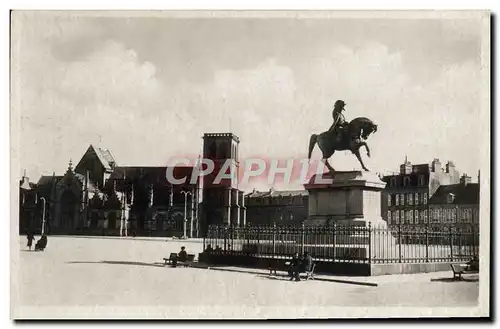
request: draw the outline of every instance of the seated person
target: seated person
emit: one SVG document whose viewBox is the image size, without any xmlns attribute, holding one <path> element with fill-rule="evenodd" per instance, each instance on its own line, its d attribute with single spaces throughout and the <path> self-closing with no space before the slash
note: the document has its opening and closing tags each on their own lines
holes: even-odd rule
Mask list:
<svg viewBox="0 0 500 329">
<path fill-rule="evenodd" d="M 208 244 L 205 250 L 205 252 L 212 252 L 213 250 L 212 246 L 210 245 L 212 244 Z"/>
<path fill-rule="evenodd" d="M 222 252 L 222 250 L 220 246 L 218 245 L 216 245 L 216 247 L 214 251 L 217 252 Z"/>
<path fill-rule="evenodd" d="M 295 253 L 292 258 L 289 265 L 288 273 L 291 279 L 292 280 L 294 276 L 295 269 L 299 267 L 301 260 L 300 262 L 299 254 L 297 253 Z"/>
<path fill-rule="evenodd" d="M 185 247 L 183 246 L 182 245 L 181 250 L 178 254 L 178 260 L 182 262 L 188 261 L 187 260 L 187 252 L 185 251 Z"/>
<path fill-rule="evenodd" d="M 182 245 L 181 250 L 177 255 L 177 257 L 173 258 L 172 261 L 172 266 L 175 267 L 176 267 L 178 262 L 180 261 L 183 262 L 187 261 L 187 253 L 184 246 L 183 247 Z"/>
<path fill-rule="evenodd" d="M 468 265 L 467 270 L 474 271 L 478 271 L 479 269 L 479 261 L 477 257 L 478 256 L 474 256 L 467 264 Z"/>
<path fill-rule="evenodd" d="M 47 239 L 46 235 L 43 235 L 37 242 L 35 245 L 35 250 L 38 251 L 38 250 L 42 251 L 46 248 L 47 244 Z"/>
<path fill-rule="evenodd" d="M 295 278 L 295 281 L 300 281 L 300 277 L 299 274 L 302 273 L 310 271 L 312 267 L 313 262 L 312 258 L 309 254 L 308 252 L 304 252 L 304 255 L 298 268 L 294 269 L 293 278 Z"/>
</svg>

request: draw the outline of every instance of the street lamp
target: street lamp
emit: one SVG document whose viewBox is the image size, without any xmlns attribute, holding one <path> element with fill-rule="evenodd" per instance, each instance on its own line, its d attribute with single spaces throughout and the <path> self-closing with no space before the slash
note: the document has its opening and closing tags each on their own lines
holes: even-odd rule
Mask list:
<svg viewBox="0 0 500 329">
<path fill-rule="evenodd" d="M 181 191 L 182 194 L 184 194 L 185 203 L 184 210 L 184 215 L 183 234 L 183 239 L 186 239 L 187 237 L 187 232 L 186 234 L 187 226 L 187 199 L 188 195 L 191 195 L 192 197 L 192 192 L 186 191 Z M 193 219 L 191 217 L 191 223 L 190 228 L 191 226 L 191 233 L 192 231 L 192 221 Z"/>
<path fill-rule="evenodd" d="M 45 215 L 46 201 L 45 197 L 43 197 L 39 198 L 43 200 L 43 206 L 42 223 L 41 233 L 42 237 L 44 235 L 45 221 Z"/>
</svg>

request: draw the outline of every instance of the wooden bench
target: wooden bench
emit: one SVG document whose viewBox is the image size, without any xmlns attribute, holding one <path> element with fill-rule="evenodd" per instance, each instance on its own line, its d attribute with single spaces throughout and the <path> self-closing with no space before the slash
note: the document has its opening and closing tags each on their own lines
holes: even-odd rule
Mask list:
<svg viewBox="0 0 500 329">
<path fill-rule="evenodd" d="M 268 268 L 269 270 L 269 274 L 270 276 L 277 275 L 277 271 L 285 271 L 287 272 L 290 267 L 291 262 L 290 261 L 286 261 L 284 262 L 276 260 L 276 261 L 270 263 Z"/>
<path fill-rule="evenodd" d="M 316 265 L 317 264 L 313 263 L 310 271 L 307 271 L 305 272 L 306 276 L 305 280 L 307 281 L 308 280 L 314 280 L 314 273 Z"/>
<path fill-rule="evenodd" d="M 187 260 L 185 261 L 178 261 L 177 264 L 179 266 L 189 267 L 194 262 L 195 256 L 194 254 L 188 254 L 187 256 Z"/>
<path fill-rule="evenodd" d="M 281 263 L 277 262 L 272 265 L 269 266 L 270 276 L 277 275 L 278 270 L 287 272 L 289 271 L 291 262 L 289 261 L 284 262 L 286 263 Z M 305 280 L 314 280 L 314 276 L 316 265 L 317 264 L 313 263 L 310 271 L 305 271 L 305 272 L 299 273 L 299 276 L 303 273 L 306 275 Z"/>
<path fill-rule="evenodd" d="M 164 262 L 164 265 L 171 264 L 172 264 L 172 261 L 177 258 L 177 253 L 171 253 L 169 257 L 170 258 L 163 258 Z"/>
<path fill-rule="evenodd" d="M 466 266 L 459 264 L 450 264 L 453 274 L 453 280 L 455 280 L 458 276 L 458 280 L 463 280 L 462 275 L 463 274 L 468 274 L 477 273 L 477 271 L 474 271 L 468 270 Z"/>
</svg>

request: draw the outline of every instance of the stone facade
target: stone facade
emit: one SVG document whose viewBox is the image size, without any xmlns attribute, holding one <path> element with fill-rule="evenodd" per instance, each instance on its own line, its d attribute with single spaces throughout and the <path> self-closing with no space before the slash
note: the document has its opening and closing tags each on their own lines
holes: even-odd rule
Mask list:
<svg viewBox="0 0 500 329">
<path fill-rule="evenodd" d="M 247 223 L 253 225 L 271 225 L 275 223 L 278 225 L 299 225 L 307 219 L 309 206 L 308 201 L 308 194 L 306 190 L 283 191 L 278 191 L 272 188 L 269 191 L 261 192 L 255 190 L 245 196 L 245 204 L 247 208 Z"/>
<path fill-rule="evenodd" d="M 463 175 L 460 180 L 459 184 L 444 185 L 439 188 L 429 201 L 429 210 L 430 216 L 429 225 L 434 227 L 441 228 L 445 226 L 450 226 L 471 231 L 479 226 L 479 202 L 480 188 L 479 184 L 471 183 L 470 177 Z"/>
</svg>

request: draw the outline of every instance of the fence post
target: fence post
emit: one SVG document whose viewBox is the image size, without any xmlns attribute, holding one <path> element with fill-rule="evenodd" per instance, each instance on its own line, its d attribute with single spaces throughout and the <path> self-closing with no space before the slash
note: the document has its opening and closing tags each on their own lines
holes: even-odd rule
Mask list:
<svg viewBox="0 0 500 329">
<path fill-rule="evenodd" d="M 449 230 L 450 247 L 450 261 L 453 261 L 453 237 L 452 228 L 450 225 Z"/>
<path fill-rule="evenodd" d="M 276 222 L 273 222 L 273 238 L 272 243 L 273 253 L 273 257 L 276 253 Z"/>
<path fill-rule="evenodd" d="M 260 227 L 262 226 L 258 225 L 257 228 L 257 245 L 256 252 L 259 253 L 260 249 L 259 251 L 260 247 L 259 249 L 260 245 Z"/>
<path fill-rule="evenodd" d="M 231 245 L 229 247 L 230 251 L 234 251 L 235 250 L 234 241 L 234 226 L 232 223 L 230 229 Z"/>
<path fill-rule="evenodd" d="M 398 241 L 399 257 L 399 263 L 402 263 L 402 252 L 401 248 L 402 250 L 401 242 L 402 238 L 401 240 L 401 225 L 402 224 L 398 225 Z"/>
<path fill-rule="evenodd" d="M 250 234 L 252 233 L 249 225 L 247 224 L 245 228 L 245 232 L 247 243 L 247 247 L 250 248 Z"/>
<path fill-rule="evenodd" d="M 371 263 L 372 248 L 371 245 L 372 241 L 371 234 L 372 233 L 371 220 L 368 224 L 368 261 L 370 265 Z"/>
<path fill-rule="evenodd" d="M 426 246 L 425 252 L 426 262 L 429 262 L 429 241 L 428 226 L 426 226 L 425 229 L 425 248 Z"/>
<path fill-rule="evenodd" d="M 304 250 L 305 230 L 305 226 L 304 222 L 302 222 L 301 237 L 301 254 L 304 254 Z"/>
<path fill-rule="evenodd" d="M 227 226 L 224 226 L 223 230 L 224 242 L 224 251 L 227 251 L 227 236 L 228 238 L 227 233 L 228 233 L 227 230 Z"/>
<path fill-rule="evenodd" d="M 335 262 L 336 256 L 336 222 L 334 222 L 333 225 L 333 262 Z"/>
</svg>

